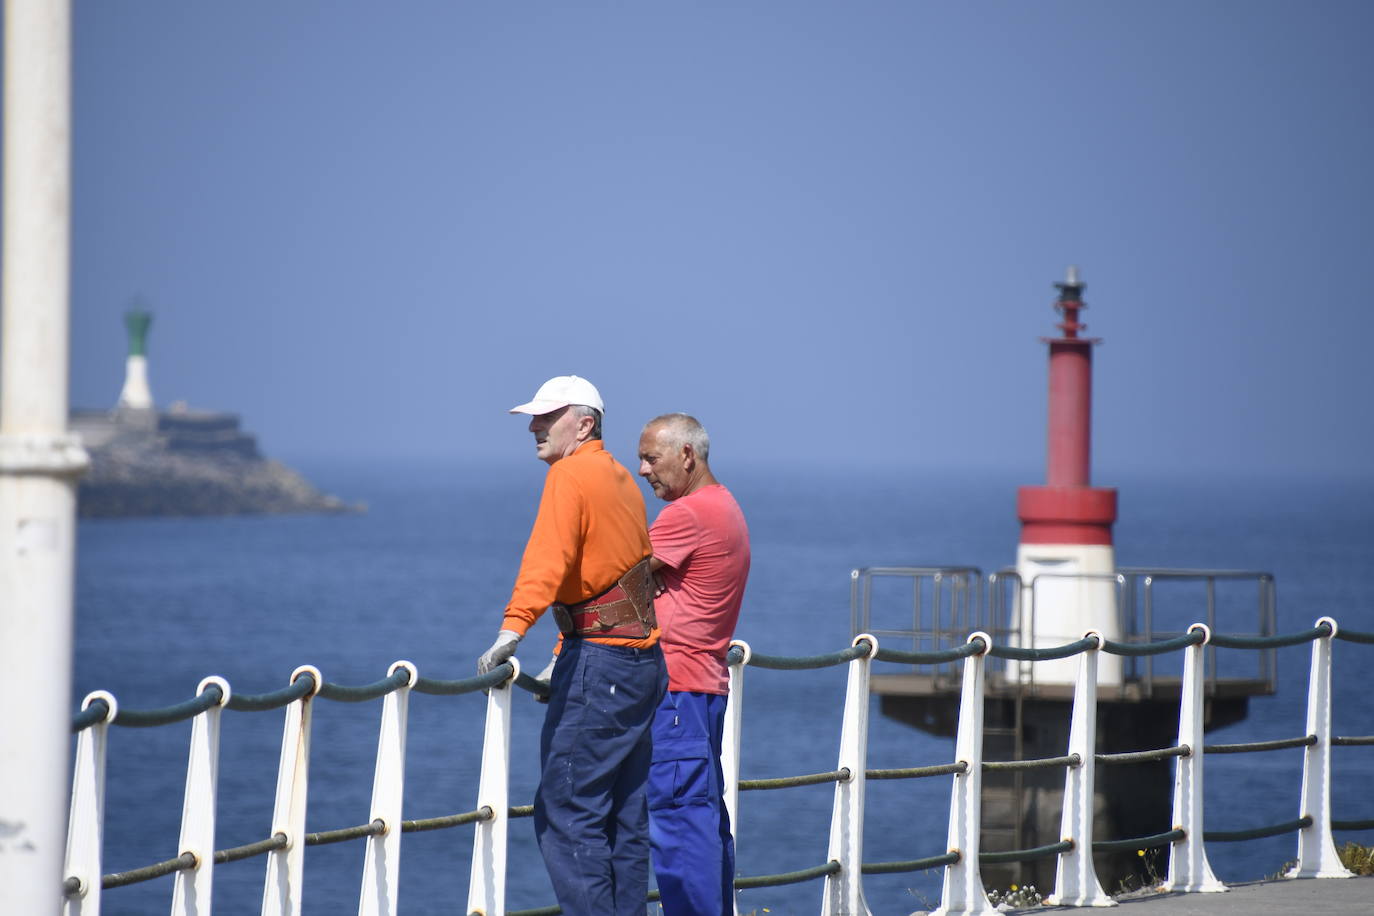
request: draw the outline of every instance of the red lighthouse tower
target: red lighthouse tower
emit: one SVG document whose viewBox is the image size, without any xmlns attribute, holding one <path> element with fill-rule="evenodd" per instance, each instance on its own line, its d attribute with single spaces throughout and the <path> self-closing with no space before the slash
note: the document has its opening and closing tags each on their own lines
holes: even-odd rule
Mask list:
<svg viewBox="0 0 1374 916">
<path fill-rule="evenodd" d="M 1112 640 L 1121 637 L 1114 588 L 1115 565 L 1111 530 L 1117 514 L 1116 489 L 1091 486 L 1092 353 L 1100 340 L 1079 335 L 1088 327 L 1080 321 L 1083 285 L 1076 267 L 1070 266 L 1064 282 L 1055 284 L 1060 292 L 1055 308 L 1062 314 L 1061 337 L 1043 339 L 1049 346 L 1047 461 L 1046 484 L 1019 488 L 1017 509 L 1022 528 L 1017 564 L 1022 586 L 1018 622 L 1021 645 L 1036 647 L 1060 645 L 1080 639 L 1086 630 L 1096 630 Z M 1070 663 L 1041 663 L 1034 668 L 1036 681 L 1072 683 L 1076 666 Z M 1118 684 L 1121 679 L 1120 658 L 1103 656 L 1099 673 L 1101 683 Z"/>
</svg>

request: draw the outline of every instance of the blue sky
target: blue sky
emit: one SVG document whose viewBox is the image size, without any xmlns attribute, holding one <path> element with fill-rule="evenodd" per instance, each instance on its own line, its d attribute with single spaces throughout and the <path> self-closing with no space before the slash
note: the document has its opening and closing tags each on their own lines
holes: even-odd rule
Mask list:
<svg viewBox="0 0 1374 916">
<path fill-rule="evenodd" d="M 123 376 L 122 312 L 139 296 L 156 313 L 149 354 L 154 397 L 239 412 L 270 453 L 290 459 L 424 457 L 456 463 L 531 459 L 524 423 L 505 414 L 550 375 L 574 372 L 595 380 L 608 402 L 607 445 L 628 462 L 642 420 L 669 409 L 693 412 L 711 429 L 717 461 L 915 469 L 1008 468 L 1043 474 L 1046 349 L 1057 281 L 1069 263 L 1081 264 L 1096 352 L 1095 481 L 1135 471 L 1370 475 L 1374 261 L 1373 5 L 1361 2 L 653 3 L 75 2 L 75 12 L 72 403 L 111 406 Z"/>
</svg>

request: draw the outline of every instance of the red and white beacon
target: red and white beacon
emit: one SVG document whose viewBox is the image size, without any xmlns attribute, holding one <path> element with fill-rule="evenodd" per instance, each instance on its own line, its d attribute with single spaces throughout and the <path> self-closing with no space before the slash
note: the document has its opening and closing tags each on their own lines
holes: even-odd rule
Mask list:
<svg viewBox="0 0 1374 916">
<path fill-rule="evenodd" d="M 1077 641 L 1090 629 L 1110 639 L 1121 639 L 1121 629 L 1117 606 L 1112 528 L 1118 514 L 1116 489 L 1091 486 L 1091 422 L 1092 352 L 1099 340 L 1078 335 L 1088 327 L 1080 321 L 1082 284 L 1076 267 L 1070 265 L 1064 282 L 1054 284 L 1061 292 L 1054 307 L 1062 314 L 1061 337 L 1042 339 L 1049 345 L 1048 446 L 1046 484 L 1018 488 L 1017 512 L 1022 526 L 1016 564 L 1022 587 L 1017 612 L 1020 646 L 1044 648 Z M 1039 683 L 1075 683 L 1078 658 L 1034 663 L 1034 680 Z M 1104 685 L 1120 685 L 1122 677 L 1121 657 L 1104 653 L 1099 656 L 1098 681 Z M 1019 669 L 1022 679 L 1029 679 L 1031 663 L 1023 663 Z"/>
</svg>

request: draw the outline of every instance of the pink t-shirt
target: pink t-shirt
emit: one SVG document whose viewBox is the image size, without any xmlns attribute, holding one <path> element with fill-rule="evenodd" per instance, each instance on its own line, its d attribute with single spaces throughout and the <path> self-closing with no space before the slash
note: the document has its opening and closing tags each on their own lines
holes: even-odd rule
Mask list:
<svg viewBox="0 0 1374 916">
<path fill-rule="evenodd" d="M 725 658 L 739 615 L 750 564 L 749 536 L 744 516 L 727 488 L 716 483 L 666 504 L 649 530 L 654 555 L 665 564 L 658 572 L 665 590 L 655 598 L 655 608 L 670 680 L 669 690 L 724 694 L 728 693 L 728 673 Z"/>
</svg>

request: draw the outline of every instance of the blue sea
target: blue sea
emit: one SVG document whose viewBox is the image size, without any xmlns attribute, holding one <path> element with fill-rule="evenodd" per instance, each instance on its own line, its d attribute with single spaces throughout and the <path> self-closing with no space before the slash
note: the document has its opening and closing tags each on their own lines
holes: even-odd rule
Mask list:
<svg viewBox="0 0 1374 916">
<path fill-rule="evenodd" d="M 322 488 L 370 507 L 359 515 L 82 521 L 79 530 L 75 701 L 92 689 L 110 690 L 126 708 L 155 708 L 188 699 L 203 676 L 222 675 L 239 692 L 260 693 L 282 688 L 297 665 L 314 664 L 333 683 L 362 684 L 381 679 L 394 660 L 408 659 L 430 678 L 466 678 L 495 633 L 537 503 L 542 466 L 298 463 Z M 724 465 L 716 469 L 748 514 L 754 564 L 737 635 L 765 654 L 800 655 L 834 651 L 850 643 L 849 573 L 861 566 L 964 564 L 991 571 L 1013 564 L 1016 546 L 1015 489 L 1034 475 L 909 470 L 862 474 Z M 1259 569 L 1277 576 L 1279 632 L 1305 629 L 1325 614 L 1354 629 L 1374 632 L 1374 482 L 1136 476 L 1101 481 L 1121 490 L 1116 553 L 1119 565 Z M 120 871 L 175 857 L 190 723 L 151 729 L 111 729 L 104 871 Z M 838 750 L 844 670 L 789 672 L 750 668 L 746 674 L 742 777 L 757 778 L 833 770 Z M 481 695 L 450 698 L 413 694 L 410 701 L 405 817 L 431 817 L 473 809 L 484 707 Z M 381 703 L 343 704 L 320 700 L 315 713 L 308 830 L 325 830 L 367 822 Z M 227 711 L 222 721 L 217 848 L 248 843 L 268 836 L 283 714 Z M 826 860 L 831 786 L 742 794 L 737 866 L 747 876 L 797 870 Z M 1208 757 L 1206 804 L 1208 829 L 1239 829 L 1297 818 L 1302 751 Z M 928 779 L 868 783 L 865 860 L 908 859 L 944 853 L 949 782 Z M 401 912 L 457 914 L 465 904 L 472 831 L 461 828 L 405 836 L 401 860 Z M 1252 701 L 1248 720 L 1208 735 L 1211 743 L 1302 735 L 1310 649 L 1279 650 L 1279 692 Z M 364 846 L 355 842 L 307 849 L 305 913 L 355 912 Z M 1336 641 L 1335 732 L 1374 735 L 1374 706 L 1367 699 L 1374 648 Z M 880 718 L 874 701 L 868 766 L 897 767 L 950 762 L 954 744 Z M 1274 873 L 1296 854 L 1296 836 L 1211 846 L 1208 853 L 1219 878 L 1236 882 Z M 1374 818 L 1374 748 L 1334 748 L 1334 816 Z M 527 818 L 512 823 L 509 908 L 530 908 L 554 902 Z M 905 914 L 936 905 L 940 872 L 866 877 L 866 896 L 875 914 Z M 537 733 L 544 708 L 522 694 L 516 702 L 512 803 L 529 802 L 537 777 Z M 216 913 L 257 913 L 263 878 L 262 858 L 219 866 L 215 874 Z M 743 891 L 740 911 L 814 915 L 819 909 L 821 884 Z M 105 892 L 104 913 L 119 915 L 166 911 L 171 878 Z M 539 668 L 553 642 L 551 623 L 540 622 L 520 654 Z"/>
</svg>

